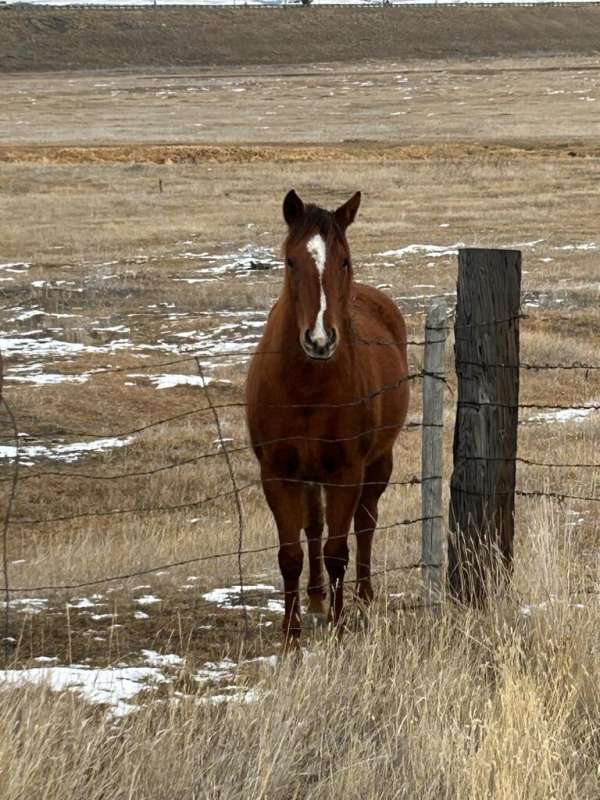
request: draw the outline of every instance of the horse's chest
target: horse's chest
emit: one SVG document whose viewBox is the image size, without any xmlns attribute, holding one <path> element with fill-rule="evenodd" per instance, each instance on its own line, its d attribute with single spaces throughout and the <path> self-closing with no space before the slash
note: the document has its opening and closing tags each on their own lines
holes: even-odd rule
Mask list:
<svg viewBox="0 0 600 800">
<path fill-rule="evenodd" d="M 351 416 L 341 411 L 324 415 L 321 410 L 298 414 L 293 420 L 290 416 L 271 427 L 271 434 L 259 455 L 260 460 L 274 473 L 283 477 L 292 477 L 304 480 L 324 480 L 347 469 L 364 458 L 371 444 L 371 434 L 368 414 L 354 412 Z"/>
</svg>

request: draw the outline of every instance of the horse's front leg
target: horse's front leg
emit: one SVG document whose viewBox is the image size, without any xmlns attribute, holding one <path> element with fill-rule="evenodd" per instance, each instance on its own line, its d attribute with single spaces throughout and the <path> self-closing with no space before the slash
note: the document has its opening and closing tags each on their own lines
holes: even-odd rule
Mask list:
<svg viewBox="0 0 600 800">
<path fill-rule="evenodd" d="M 326 517 L 328 536 L 324 549 L 324 561 L 330 580 L 331 613 L 333 625 L 337 626 L 341 624 L 343 609 L 343 582 L 349 559 L 348 542 L 348 535 L 361 493 L 363 474 L 362 468 L 337 473 L 335 480 L 326 486 Z"/>
<path fill-rule="evenodd" d="M 303 486 L 299 484 L 287 483 L 263 472 L 262 477 L 265 496 L 276 521 L 279 538 L 279 549 L 278 558 L 284 586 L 285 610 L 282 628 L 286 647 L 295 644 L 301 632 L 301 624 L 299 590 L 299 579 L 302 571 L 303 555 L 300 539 L 304 518 L 304 509 Z"/>
</svg>

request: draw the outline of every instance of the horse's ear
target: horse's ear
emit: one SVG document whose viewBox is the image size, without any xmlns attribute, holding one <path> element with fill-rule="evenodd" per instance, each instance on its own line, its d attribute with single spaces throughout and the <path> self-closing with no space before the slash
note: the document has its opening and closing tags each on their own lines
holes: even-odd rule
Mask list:
<svg viewBox="0 0 600 800">
<path fill-rule="evenodd" d="M 335 219 L 344 231 L 354 220 L 360 204 L 361 198 L 361 192 L 356 192 L 351 198 L 334 212 Z"/>
<path fill-rule="evenodd" d="M 291 189 L 286 196 L 283 203 L 283 213 L 286 223 L 291 227 L 299 221 L 304 214 L 305 211 L 303 202 L 293 189 Z"/>
</svg>

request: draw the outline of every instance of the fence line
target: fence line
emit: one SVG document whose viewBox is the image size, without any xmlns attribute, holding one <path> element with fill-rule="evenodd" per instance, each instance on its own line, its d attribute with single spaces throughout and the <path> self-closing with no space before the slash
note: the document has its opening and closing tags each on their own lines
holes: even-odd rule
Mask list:
<svg viewBox="0 0 600 800">
<path fill-rule="evenodd" d="M 58 469 L 39 471 L 19 476 L 19 482 L 46 477 L 54 477 L 72 479 L 109 481 L 141 477 L 151 477 L 157 474 L 193 464 L 203 460 L 224 456 L 222 451 L 203 453 L 203 454 L 145 470 L 106 474 L 83 473 L 77 472 L 66 472 Z M 471 455 L 472 460 L 492 461 L 497 460 L 505 461 L 511 460 L 524 465 L 545 468 L 559 468 L 600 469 L 600 463 L 588 462 L 543 462 L 519 456 L 512 459 L 504 457 L 479 456 Z M 419 477 L 415 476 L 405 481 L 389 482 L 385 485 L 405 485 L 423 482 Z M 228 454 L 233 454 L 246 451 L 251 449 L 251 444 L 228 449 Z M 10 482 L 14 479 L 10 476 L 6 478 L 0 478 L 0 483 Z M 420 425 L 424 429 L 434 426 Z M 370 482 L 362 485 L 376 484 L 379 482 Z"/>
<path fill-rule="evenodd" d="M 128 431 L 116 432 L 91 432 L 66 430 L 30 437 L 37 441 L 47 440 L 53 436 L 73 436 L 91 438 L 125 438 L 139 434 L 153 428 L 200 413 L 211 413 L 211 408 L 207 406 L 202 406 L 158 420 Z M 397 389 L 402 383 L 426 377 L 442 380 L 438 375 L 428 375 L 424 370 L 417 373 L 410 373 L 404 378 L 392 384 L 386 385 L 364 396 L 343 403 L 333 404 L 267 404 L 271 408 L 287 409 L 302 408 L 325 409 L 351 407 L 372 400 L 378 396 Z M 521 403 L 515 404 L 507 404 L 484 401 L 460 401 L 465 405 L 491 406 L 515 409 L 540 410 L 600 410 L 600 403 L 576 404 Z M 212 408 L 219 410 L 234 408 L 247 408 L 249 404 L 239 401 L 230 403 L 216 404 Z M 403 428 L 425 427 L 425 423 L 409 422 Z M 490 366 L 483 363 L 476 366 Z M 337 441 L 332 439 L 324 441 Z"/>
<path fill-rule="evenodd" d="M 207 402 L 211 409 L 214 419 L 222 452 L 225 459 L 234 495 L 238 522 L 238 564 L 240 595 L 243 606 L 244 628 L 246 635 L 248 634 L 248 618 L 245 601 L 242 556 L 244 527 L 243 526 L 243 517 L 238 486 L 229 453 L 222 432 L 222 428 L 217 410 L 214 407 L 202 366 L 201 361 L 197 359 L 198 370 L 204 390 Z"/>
<path fill-rule="evenodd" d="M 240 401 L 216 404 L 211 407 L 207 406 L 195 407 L 188 410 L 127 431 L 102 433 L 78 431 L 56 431 L 56 435 L 63 435 L 94 438 L 112 437 L 117 438 L 124 438 L 136 435 L 152 428 L 197 414 L 235 408 L 247 408 L 250 404 Z M 274 403 L 260 405 L 275 409 L 328 409 L 353 407 L 373 400 L 377 397 L 391 391 L 394 391 L 404 384 L 422 378 L 426 373 L 422 370 L 407 375 L 390 384 L 386 384 L 366 394 L 341 403 L 292 403 L 288 404 Z"/>
<path fill-rule="evenodd" d="M 238 548 L 231 551 L 201 556 L 196 556 L 166 563 L 156 566 L 77 583 L 46 585 L 22 587 L 10 587 L 10 593 L 24 593 L 28 592 L 70 590 L 94 586 L 109 582 L 143 576 L 165 570 L 190 564 L 216 560 L 224 558 L 237 557 L 240 552 Z M 388 531 L 396 528 L 409 526 L 423 522 L 424 517 L 418 517 L 411 519 L 407 519 L 365 530 Z M 281 547 L 296 546 L 296 543 L 268 545 L 257 548 L 245 549 L 241 551 L 242 556 L 250 555 L 277 550 Z M 329 539 L 341 538 L 342 534 L 334 537 L 320 536 L 320 542 Z M 349 536 L 356 536 L 362 534 L 364 530 L 356 531 L 349 531 Z M 412 569 L 413 565 L 403 565 L 402 569 Z M 422 566 L 420 561 L 415 568 Z M 441 518 L 437 514 L 434 519 Z"/>
<path fill-rule="evenodd" d="M 4 634 L 3 638 L 5 659 L 8 659 L 10 650 L 9 638 L 10 626 L 10 594 L 8 560 L 8 532 L 11 519 L 11 515 L 16 497 L 19 475 L 20 459 L 18 429 L 15 417 L 6 399 L 2 396 L 2 403 L 12 423 L 15 441 L 15 456 L 10 491 L 3 522 L 2 533 L 2 569 L 3 573 L 5 605 L 4 612 Z"/>
<path fill-rule="evenodd" d="M 5 646 L 7 646 L 11 594 L 44 591 L 73 590 L 142 576 L 182 566 L 237 556 L 245 634 L 249 635 L 242 560 L 244 556 L 276 550 L 287 545 L 281 544 L 245 549 L 243 545 L 244 523 L 240 496 L 242 492 L 261 483 L 258 479 L 242 484 L 237 483 L 231 455 L 252 449 L 252 444 L 229 448 L 223 434 L 218 411 L 230 408 L 246 408 L 245 402 L 213 403 L 201 359 L 256 355 L 257 351 L 235 351 L 227 353 L 198 353 L 176 359 L 131 367 L 103 367 L 89 371 L 93 374 L 149 369 L 196 361 L 207 404 L 118 434 L 57 431 L 57 435 L 92 437 L 128 437 L 195 414 L 210 413 L 216 426 L 220 450 L 151 469 L 103 475 L 46 470 L 20 475 L 22 442 L 13 413 L 4 399 L 3 403 L 14 430 L 15 454 L 13 475 L 0 481 L 12 483 L 4 520 L 3 539 L 3 561 L 5 608 Z M 8 564 L 8 532 L 11 525 L 40 525 L 77 519 L 163 511 L 168 512 L 197 507 L 224 497 L 234 497 L 238 516 L 238 548 L 231 551 L 187 558 L 155 566 L 80 582 L 35 586 L 10 587 Z M 179 504 L 139 508 L 110 509 L 36 519 L 15 519 L 12 515 L 19 481 L 52 476 L 97 480 L 117 480 L 130 477 L 145 477 L 216 457 L 223 457 L 226 462 L 232 488 L 197 500 Z M 446 379 L 438 373 L 421 370 L 358 398 L 340 404 L 271 404 L 272 408 L 314 408 L 321 409 L 347 407 L 368 402 L 386 392 L 396 390 L 402 383 L 423 378 L 440 379 L 445 385 Z M 554 363 L 533 364 L 526 362 L 489 364 L 478 362 L 460 362 L 471 366 L 539 371 L 544 370 L 600 370 L 600 365 L 577 362 L 570 364 Z M 465 405 L 486 405 L 512 409 L 561 410 L 600 410 L 600 403 L 568 405 L 527 403 L 507 404 L 482 401 Z M 353 440 L 377 431 L 399 427 L 393 424 L 366 429 L 353 436 L 337 438 L 290 436 L 262 442 L 255 446 L 298 440 L 331 443 Z M 519 497 L 598 502 L 600 497 L 539 490 L 515 490 Z M 544 462 L 517 456 L 512 461 L 529 466 L 548 468 L 599 469 L 600 463 L 562 463 Z M 442 515 L 431 514 L 374 527 L 374 531 L 389 531 L 420 523 L 442 521 Z M 424 346 L 427 341 L 407 340 L 406 342 L 356 341 L 353 346 Z M 372 574 L 427 568 L 439 568 L 439 564 L 429 564 L 422 558 L 419 562 L 381 570 Z M 437 474 L 390 482 L 386 485 L 407 486 L 420 485 L 429 480 L 439 481 L 443 477 Z M 459 325 L 466 328 L 508 323 L 527 316 L 519 314 L 489 322 Z M 403 430 L 442 428 L 444 423 L 408 422 Z M 287 481 L 309 484 L 313 482 L 292 478 L 268 480 Z M 358 484 L 326 483 L 331 486 L 354 486 Z M 484 461 L 500 460 L 495 458 L 473 456 Z M 443 325 L 431 329 L 447 331 L 450 327 Z M 434 344 L 445 341 L 445 337 L 428 341 Z M 357 535 L 363 531 L 350 531 L 349 535 Z M 264 355 L 282 351 L 262 351 Z M 332 537 L 321 536 L 321 542 Z"/>
<path fill-rule="evenodd" d="M 192 501 L 171 505 L 160 505 L 142 508 L 137 507 L 113 509 L 102 511 L 87 511 L 74 514 L 32 519 L 20 518 L 10 520 L 8 525 L 27 525 L 31 526 L 47 524 L 53 522 L 63 522 L 86 518 L 114 516 L 121 516 L 127 514 L 138 514 L 154 512 L 170 512 L 199 507 L 216 500 L 236 495 L 252 487 L 259 486 L 264 482 L 287 482 L 313 485 L 314 481 L 290 478 L 270 478 L 265 480 L 255 479 L 230 490 L 226 490 Z M 347 488 L 369 485 L 380 485 L 385 482 L 371 481 L 358 483 L 338 483 L 326 482 L 320 483 L 321 486 Z M 407 480 L 386 482 L 384 485 L 411 486 L 423 483 L 423 479 L 412 478 Z M 441 479 L 440 475 L 431 476 L 428 480 Z"/>
</svg>

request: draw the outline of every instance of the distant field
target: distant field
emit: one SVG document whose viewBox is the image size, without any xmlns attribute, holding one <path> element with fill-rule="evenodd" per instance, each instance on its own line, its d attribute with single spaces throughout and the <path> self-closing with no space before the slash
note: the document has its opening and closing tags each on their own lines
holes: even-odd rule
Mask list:
<svg viewBox="0 0 600 800">
<path fill-rule="evenodd" d="M 294 64 L 369 59 L 397 59 L 513 56 L 568 53 L 584 55 L 600 53 L 600 6 L 574 3 L 566 6 L 508 7 L 431 6 L 350 7 L 210 8 L 197 7 L 128 9 L 6 8 L 0 11 L 0 71 L 95 69 L 157 66 L 208 65 Z"/>
<path fill-rule="evenodd" d="M 6 672 L 0 672 L 0 764 L 0 796 L 5 800 L 203 799 L 212 800 L 441 800 L 596 800 L 600 795 L 599 518 L 598 411 L 523 410 L 519 428 L 519 455 L 565 468 L 519 464 L 518 488 L 583 496 L 583 500 L 518 497 L 515 573 L 512 588 L 485 612 L 446 607 L 438 618 L 420 607 L 419 572 L 401 569 L 419 558 L 419 527 L 380 530 L 373 546 L 377 597 L 367 628 L 348 590 L 351 629 L 338 646 L 326 631 L 307 629 L 300 658 L 279 659 L 282 600 L 274 523 L 256 481 L 258 467 L 248 447 L 242 407 L 248 350 L 255 347 L 281 283 L 282 197 L 292 185 L 306 199 L 332 208 L 360 188 L 365 197 L 349 236 L 358 280 L 380 287 L 402 308 L 411 339 L 422 338 L 425 311 L 434 296 L 455 304 L 457 246 L 513 246 L 523 251 L 521 359 L 531 363 L 598 364 L 600 217 L 599 71 L 594 56 L 325 63 L 283 70 L 267 66 L 17 73 L 0 80 L 0 303 L 6 398 L 17 416 L 22 472 L 6 540 L 12 600 Z M 600 403 L 600 370 L 522 371 L 521 402 L 585 406 Z M 231 486 L 216 430 L 191 352 L 199 354 L 222 425 L 242 491 L 244 568 L 249 629 L 246 636 L 240 604 L 237 517 L 231 496 L 213 498 Z M 419 517 L 419 486 L 394 484 L 383 497 L 380 524 Z M 395 449 L 395 481 L 406 481 L 421 470 L 419 428 L 403 431 Z M 451 334 L 446 352 L 445 475 L 448 487 L 456 395 Z M 11 426 L 0 416 L 0 511 L 6 510 L 13 472 Z M 414 386 L 409 419 L 421 419 L 420 387 Z M 288 54 L 298 59 L 312 48 L 307 35 Z M 422 348 L 410 346 L 410 369 L 422 368 Z M 62 693 L 25 685 L 43 678 Z M 195 11 L 168 12 L 189 21 Z"/>
</svg>

